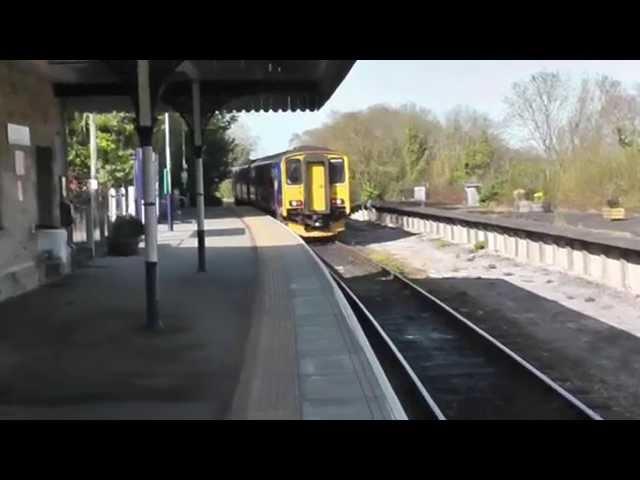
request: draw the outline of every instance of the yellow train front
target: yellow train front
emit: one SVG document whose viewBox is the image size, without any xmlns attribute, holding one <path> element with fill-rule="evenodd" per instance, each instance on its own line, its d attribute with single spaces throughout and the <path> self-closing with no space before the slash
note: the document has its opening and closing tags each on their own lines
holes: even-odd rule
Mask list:
<svg viewBox="0 0 640 480">
<path fill-rule="evenodd" d="M 322 147 L 305 146 L 254 160 L 245 166 L 234 168 L 233 173 L 233 191 L 236 205 L 250 204 L 273 215 L 288 226 L 294 232 L 304 238 L 325 238 L 335 236 L 345 229 L 345 222 L 351 208 L 350 196 L 348 158 L 345 154 Z"/>
</svg>

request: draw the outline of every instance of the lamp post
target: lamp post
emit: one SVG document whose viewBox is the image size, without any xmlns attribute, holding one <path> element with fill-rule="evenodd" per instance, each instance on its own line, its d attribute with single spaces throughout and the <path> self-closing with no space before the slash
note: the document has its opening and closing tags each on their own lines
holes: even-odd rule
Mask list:
<svg viewBox="0 0 640 480">
<path fill-rule="evenodd" d="M 174 231 L 173 220 L 173 214 L 172 210 L 173 204 L 173 197 L 171 181 L 171 163 L 170 140 L 170 123 L 169 114 L 168 111 L 165 115 L 165 147 L 166 163 L 165 168 L 166 182 L 165 189 L 166 187 L 167 219 L 169 226 L 170 231 Z"/>
</svg>

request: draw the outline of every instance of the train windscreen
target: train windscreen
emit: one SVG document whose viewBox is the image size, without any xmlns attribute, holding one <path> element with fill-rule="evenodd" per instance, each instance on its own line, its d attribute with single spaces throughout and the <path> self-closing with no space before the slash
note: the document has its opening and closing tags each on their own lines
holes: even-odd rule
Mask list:
<svg viewBox="0 0 640 480">
<path fill-rule="evenodd" d="M 342 183 L 345 181 L 344 160 L 342 159 L 330 159 L 330 183 L 334 184 L 338 183 Z"/>
<path fill-rule="evenodd" d="M 299 159 L 291 159 L 286 162 L 287 185 L 299 185 L 302 183 L 301 160 Z"/>
</svg>

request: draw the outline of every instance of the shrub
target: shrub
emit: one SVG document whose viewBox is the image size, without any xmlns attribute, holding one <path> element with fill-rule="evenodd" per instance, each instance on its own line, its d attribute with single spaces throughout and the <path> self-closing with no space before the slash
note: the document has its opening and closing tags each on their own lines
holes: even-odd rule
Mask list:
<svg viewBox="0 0 640 480">
<path fill-rule="evenodd" d="M 216 195 L 206 196 L 205 202 L 206 206 L 215 207 L 219 207 L 223 205 L 223 200 L 219 197 Z"/>
<path fill-rule="evenodd" d="M 220 184 L 217 192 L 217 196 L 221 198 L 230 200 L 234 198 L 232 183 L 232 179 L 227 179 Z"/>
<path fill-rule="evenodd" d="M 482 189 L 480 196 L 480 201 L 481 205 L 485 206 L 491 203 L 497 202 L 504 198 L 505 193 L 507 184 L 506 179 L 502 178 L 499 178 L 487 187 Z"/>
<path fill-rule="evenodd" d="M 137 217 L 130 215 L 125 215 L 123 216 L 118 216 L 113 224 L 111 234 L 110 236 L 115 239 L 137 239 L 144 234 L 144 225 Z"/>
<path fill-rule="evenodd" d="M 370 201 L 380 200 L 382 196 L 381 191 L 371 182 L 365 182 L 362 186 L 360 196 L 362 203 L 366 203 L 367 201 L 372 200 Z"/>
<path fill-rule="evenodd" d="M 487 246 L 485 241 L 479 241 L 474 244 L 473 249 L 476 252 L 487 248 L 485 247 Z"/>
<path fill-rule="evenodd" d="M 140 238 L 144 233 L 144 227 L 141 221 L 137 218 L 130 215 L 117 217 L 112 226 L 111 232 L 108 238 L 108 250 L 111 255 L 124 256 L 129 256 L 137 254 Z"/>
</svg>

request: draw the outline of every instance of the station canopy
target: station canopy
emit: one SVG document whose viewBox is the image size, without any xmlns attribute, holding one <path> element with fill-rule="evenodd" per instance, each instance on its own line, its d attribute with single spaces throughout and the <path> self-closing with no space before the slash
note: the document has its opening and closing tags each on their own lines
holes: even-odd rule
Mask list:
<svg viewBox="0 0 640 480">
<path fill-rule="evenodd" d="M 203 115 L 209 117 L 214 111 L 237 112 L 304 111 L 316 111 L 324 105 L 347 75 L 355 61 L 346 60 L 150 60 L 151 86 L 156 113 L 173 110 L 186 115 L 192 108 L 192 84 L 195 79 L 200 83 Z M 136 80 L 136 60 L 47 60 L 35 61 L 53 83 L 55 95 L 62 100 L 65 110 L 100 113 L 115 111 L 135 112 Z"/>
</svg>

